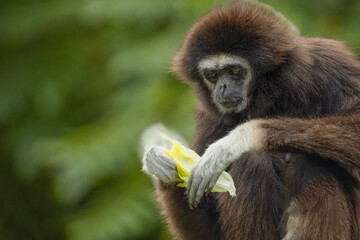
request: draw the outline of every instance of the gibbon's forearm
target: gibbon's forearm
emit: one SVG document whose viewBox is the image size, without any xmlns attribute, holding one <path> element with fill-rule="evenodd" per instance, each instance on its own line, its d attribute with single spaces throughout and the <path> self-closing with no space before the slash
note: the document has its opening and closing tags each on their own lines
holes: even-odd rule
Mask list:
<svg viewBox="0 0 360 240">
<path fill-rule="evenodd" d="M 276 119 L 260 120 L 257 126 L 262 129 L 262 143 L 260 149 L 267 151 L 273 151 L 285 149 L 294 149 L 313 154 L 316 154 L 322 157 L 330 159 L 344 165 L 351 167 L 360 168 L 360 113 L 347 116 L 338 116 L 313 119 L 296 119 L 286 118 Z"/>
</svg>

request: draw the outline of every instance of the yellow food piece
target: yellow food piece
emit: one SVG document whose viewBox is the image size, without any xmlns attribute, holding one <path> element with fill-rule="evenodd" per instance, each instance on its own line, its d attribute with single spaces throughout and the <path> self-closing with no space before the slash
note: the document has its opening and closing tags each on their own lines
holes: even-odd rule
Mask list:
<svg viewBox="0 0 360 240">
<path fill-rule="evenodd" d="M 176 163 L 178 175 L 183 181 L 176 186 L 180 187 L 186 187 L 190 176 L 191 170 L 195 163 L 200 160 L 200 156 L 194 151 L 184 146 L 177 141 L 168 137 L 168 136 L 164 135 L 165 140 L 169 141 L 172 145 L 170 152 L 164 143 L 164 146 L 167 153 L 174 161 Z M 233 180 L 230 174 L 224 171 L 220 176 L 211 192 L 229 192 L 230 195 L 234 197 L 236 196 L 236 191 Z"/>
</svg>

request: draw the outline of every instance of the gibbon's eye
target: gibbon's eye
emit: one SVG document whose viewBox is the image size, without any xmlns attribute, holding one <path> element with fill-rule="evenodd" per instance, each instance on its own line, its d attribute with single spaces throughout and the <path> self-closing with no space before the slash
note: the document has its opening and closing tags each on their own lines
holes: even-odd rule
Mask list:
<svg viewBox="0 0 360 240">
<path fill-rule="evenodd" d="M 230 69 L 230 73 L 232 76 L 233 77 L 237 79 L 241 78 L 243 75 L 244 74 L 241 68 L 237 67 L 232 68 Z"/>
<path fill-rule="evenodd" d="M 204 74 L 207 80 L 213 83 L 215 83 L 217 79 L 217 72 L 215 71 L 206 71 L 208 72 L 204 72 L 206 73 Z"/>
</svg>

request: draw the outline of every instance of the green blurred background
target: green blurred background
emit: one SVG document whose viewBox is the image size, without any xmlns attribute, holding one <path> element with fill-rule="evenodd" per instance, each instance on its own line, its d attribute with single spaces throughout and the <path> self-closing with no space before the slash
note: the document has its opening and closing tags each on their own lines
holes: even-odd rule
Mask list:
<svg viewBox="0 0 360 240">
<path fill-rule="evenodd" d="M 169 59 L 179 46 L 184 35 L 194 21 L 209 8 L 220 1 L 208 0 L 2 0 L 0 4 L 0 238 L 7 240 L 48 239 L 93 240 L 140 239 L 170 239 L 152 195 L 152 182 L 140 171 L 141 165 L 138 155 L 140 134 L 149 124 L 161 122 L 190 139 L 193 132 L 193 122 L 191 112 L 194 102 L 187 86 L 177 81 L 168 71 Z M 346 41 L 355 52 L 360 53 L 360 0 L 269 0 L 263 1 L 273 6 L 296 24 L 303 35 L 328 37 Z"/>
</svg>

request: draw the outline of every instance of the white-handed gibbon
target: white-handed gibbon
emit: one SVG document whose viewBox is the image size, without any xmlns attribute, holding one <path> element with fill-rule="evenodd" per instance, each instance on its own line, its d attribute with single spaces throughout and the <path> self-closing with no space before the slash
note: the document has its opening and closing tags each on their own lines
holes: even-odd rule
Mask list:
<svg viewBox="0 0 360 240">
<path fill-rule="evenodd" d="M 356 57 L 342 42 L 318 38 L 301 37 L 294 26 L 281 15 L 266 5 L 250 1 L 234 1 L 214 8 L 198 20 L 190 30 L 172 61 L 172 69 L 178 77 L 192 86 L 197 97 L 196 118 L 196 133 L 190 147 L 203 157 L 194 167 L 186 190 L 175 186 L 179 180 L 174 163 L 161 147 L 154 147 L 144 155 L 143 162 L 145 172 L 158 178 L 156 193 L 171 231 L 177 239 L 244 239 L 248 240 L 301 239 L 360 239 L 359 229 L 360 221 L 360 101 L 360 64 Z M 210 192 L 220 174 L 225 169 L 233 176 L 238 195 L 233 198 L 227 194 Z"/>
</svg>

